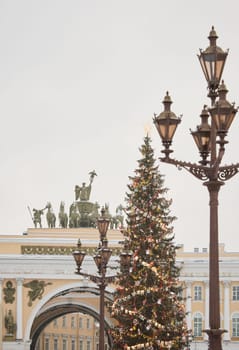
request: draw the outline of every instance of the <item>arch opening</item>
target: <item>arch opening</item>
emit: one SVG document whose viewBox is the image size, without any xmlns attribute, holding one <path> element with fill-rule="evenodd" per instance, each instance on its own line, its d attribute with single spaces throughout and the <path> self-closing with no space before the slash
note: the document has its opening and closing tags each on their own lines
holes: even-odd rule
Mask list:
<svg viewBox="0 0 239 350">
<path fill-rule="evenodd" d="M 58 318 L 67 314 L 76 313 L 80 313 L 88 315 L 94 318 L 98 323 L 100 320 L 99 310 L 92 306 L 84 304 L 81 299 L 81 294 L 84 293 L 92 294 L 95 298 L 99 296 L 99 291 L 96 287 L 95 289 L 90 288 L 73 288 L 61 291 L 51 298 L 50 298 L 48 302 L 42 306 L 35 318 L 32 325 L 30 334 L 31 342 L 30 350 L 35 350 L 38 339 L 41 333 L 53 320 Z M 111 327 L 111 321 L 105 318 L 104 327 L 105 325 L 105 333 L 107 337 L 108 343 L 110 348 L 112 348 L 112 338 L 109 331 Z M 109 300 L 112 298 L 112 294 L 106 291 L 105 298 Z"/>
</svg>

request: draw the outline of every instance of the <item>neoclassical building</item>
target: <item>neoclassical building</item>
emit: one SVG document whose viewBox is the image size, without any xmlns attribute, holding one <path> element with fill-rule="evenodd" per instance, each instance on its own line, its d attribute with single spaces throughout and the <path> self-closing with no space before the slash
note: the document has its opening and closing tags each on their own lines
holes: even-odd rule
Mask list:
<svg viewBox="0 0 239 350">
<path fill-rule="evenodd" d="M 99 323 L 91 316 L 77 312 L 77 313 L 66 314 L 66 315 L 56 318 L 48 325 L 44 329 L 41 333 L 37 341 L 36 346 L 36 350 L 53 350 L 57 349 L 66 350 L 70 349 L 73 350 L 99 350 Z M 108 350 L 107 337 L 105 337 L 105 349 Z"/>
<path fill-rule="evenodd" d="M 96 274 L 96 269 L 92 255 L 99 242 L 99 235 L 96 228 L 33 228 L 21 235 L 0 235 L 0 349 L 5 350 L 93 350 L 97 350 L 99 313 L 99 293 L 98 286 L 93 282 L 75 273 L 76 266 L 72 254 L 79 238 L 87 253 L 84 261 L 83 268 L 87 273 Z M 187 314 L 187 323 L 193 334 L 193 340 L 190 345 L 192 350 L 207 350 L 207 337 L 203 331 L 208 328 L 209 312 L 209 298 L 208 253 L 207 249 L 195 249 L 191 252 L 185 252 L 183 246 L 178 249 L 177 262 L 181 268 L 180 280 L 184 287 L 183 291 L 185 299 Z M 233 350 L 239 348 L 239 252 L 227 252 L 222 243 L 219 247 L 220 255 L 220 288 L 221 328 L 228 330 L 223 337 L 223 349 Z M 114 251 L 110 261 L 110 266 L 116 267 L 122 238 L 120 231 L 116 229 L 110 229 L 107 234 L 110 248 Z M 110 347 L 111 341 L 107 330 L 115 323 L 105 309 L 106 344 Z M 110 298 L 115 286 L 109 284 L 106 289 L 105 298 Z M 86 326 L 84 338 L 80 332 L 83 322 Z"/>
</svg>

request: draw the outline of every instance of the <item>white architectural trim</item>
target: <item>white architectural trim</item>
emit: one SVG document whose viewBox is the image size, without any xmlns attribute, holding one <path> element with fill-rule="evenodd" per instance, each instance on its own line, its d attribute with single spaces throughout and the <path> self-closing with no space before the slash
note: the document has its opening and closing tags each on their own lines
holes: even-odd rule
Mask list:
<svg viewBox="0 0 239 350">
<path fill-rule="evenodd" d="M 74 283 L 68 284 L 66 284 L 55 289 L 43 297 L 32 311 L 30 316 L 28 319 L 25 331 L 24 339 L 28 341 L 30 340 L 30 334 L 33 322 L 36 317 L 38 313 L 41 313 L 41 308 L 44 308 L 44 312 L 48 309 L 43 307 L 51 298 L 60 293 L 68 289 L 78 289 L 83 287 L 87 287 L 89 288 L 91 287 L 95 289 L 96 287 L 95 283 L 92 282 L 88 280 L 82 279 Z M 107 288 L 107 292 L 108 291 L 112 292 L 114 290 L 111 288 Z M 61 304 L 65 304 L 64 300 Z M 107 323 L 111 323 L 109 319 Z M 89 305 L 86 306 L 90 309 Z M 82 302 L 81 305 L 85 305 Z M 94 310 L 97 312 L 100 310 Z"/>
<path fill-rule="evenodd" d="M 229 304 L 230 300 L 230 291 L 229 286 L 230 288 L 230 282 L 226 281 L 223 281 L 224 289 L 224 329 L 228 331 L 224 334 L 223 340 L 228 341 L 230 340 L 230 331 L 229 333 L 230 327 L 230 308 Z"/>
<path fill-rule="evenodd" d="M 186 284 L 186 313 L 187 313 L 186 317 L 186 321 L 188 329 L 191 329 L 191 317 L 192 317 L 191 313 L 192 309 L 191 308 L 192 302 L 191 289 L 191 285 L 192 285 L 191 281 L 187 281 Z"/>
</svg>

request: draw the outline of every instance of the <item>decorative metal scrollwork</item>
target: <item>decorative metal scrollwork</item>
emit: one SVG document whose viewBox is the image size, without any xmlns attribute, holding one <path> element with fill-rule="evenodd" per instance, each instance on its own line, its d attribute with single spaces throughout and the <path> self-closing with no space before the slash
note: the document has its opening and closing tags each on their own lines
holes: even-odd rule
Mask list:
<svg viewBox="0 0 239 350">
<path fill-rule="evenodd" d="M 218 177 L 219 180 L 224 181 L 228 180 L 238 173 L 238 167 L 230 166 L 232 167 L 227 167 L 219 168 Z"/>
<path fill-rule="evenodd" d="M 193 163 L 181 161 L 175 159 L 167 158 L 160 158 L 161 161 L 166 163 L 175 165 L 180 171 L 183 168 L 189 172 L 197 178 L 203 181 L 204 181 L 208 180 L 209 176 L 208 175 L 208 168 L 204 166 Z"/>
<path fill-rule="evenodd" d="M 208 176 L 205 170 L 200 167 L 191 167 L 189 170 L 191 174 L 192 174 L 199 179 L 205 181 L 208 179 Z"/>
</svg>

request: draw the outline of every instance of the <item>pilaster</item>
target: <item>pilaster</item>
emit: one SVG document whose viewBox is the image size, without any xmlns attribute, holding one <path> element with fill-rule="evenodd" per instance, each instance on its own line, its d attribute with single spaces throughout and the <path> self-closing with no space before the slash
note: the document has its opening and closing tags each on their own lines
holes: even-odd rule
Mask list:
<svg viewBox="0 0 239 350">
<path fill-rule="evenodd" d="M 191 289 L 192 283 L 191 281 L 187 281 L 186 284 L 186 314 L 187 312 L 186 319 L 188 329 L 191 329 L 192 327 L 192 300 Z"/>
<path fill-rule="evenodd" d="M 16 333 L 16 339 L 19 340 L 23 339 L 23 309 L 22 307 L 23 303 L 22 298 L 23 292 L 22 290 L 23 278 L 18 278 L 16 279 L 17 283 L 17 301 L 16 322 L 17 326 Z"/>
</svg>

